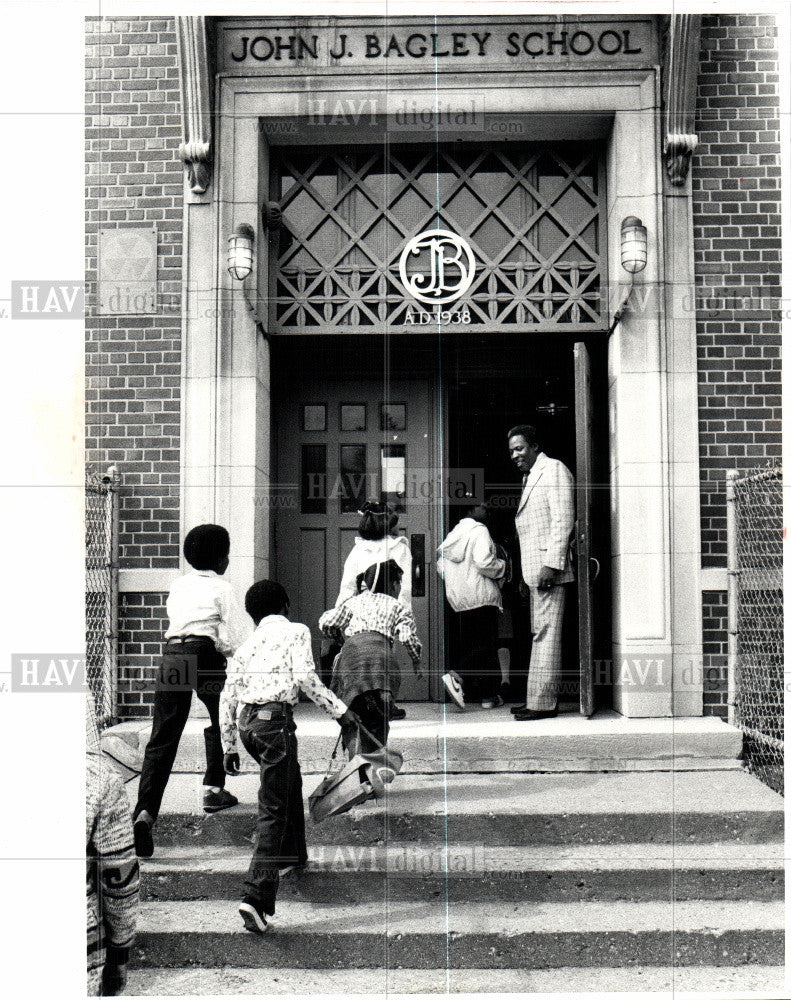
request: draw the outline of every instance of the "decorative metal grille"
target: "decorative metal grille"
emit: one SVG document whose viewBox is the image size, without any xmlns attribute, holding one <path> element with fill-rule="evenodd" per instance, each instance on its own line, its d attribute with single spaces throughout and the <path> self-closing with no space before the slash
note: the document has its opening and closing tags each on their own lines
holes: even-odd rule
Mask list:
<svg viewBox="0 0 791 1000">
<path fill-rule="evenodd" d="M 280 149 L 273 167 L 271 195 L 281 204 L 283 218 L 273 277 L 273 328 L 287 333 L 414 331 L 416 314 L 427 310 L 406 293 L 398 277 L 398 260 L 407 241 L 427 229 L 448 229 L 468 239 L 476 258 L 476 273 L 471 288 L 453 304 L 454 321 L 476 330 L 587 330 L 607 328 L 602 292 L 604 277 L 604 213 L 599 149 L 588 144 L 531 145 L 527 143 L 490 145 L 460 143 L 441 147 L 427 146 Z"/>
</svg>

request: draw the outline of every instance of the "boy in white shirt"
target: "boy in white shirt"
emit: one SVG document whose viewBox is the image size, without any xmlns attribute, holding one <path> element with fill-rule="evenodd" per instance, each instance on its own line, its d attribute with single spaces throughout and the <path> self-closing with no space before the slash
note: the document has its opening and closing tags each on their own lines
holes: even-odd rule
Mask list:
<svg viewBox="0 0 791 1000">
<path fill-rule="evenodd" d="M 136 852 L 140 858 L 153 855 L 152 832 L 188 716 L 194 690 L 209 711 L 210 725 L 204 729 L 206 757 L 203 804 L 205 811 L 210 813 L 236 805 L 238 800 L 226 790 L 219 722 L 220 695 L 225 681 L 226 656 L 231 656 L 252 630 L 248 616 L 240 608 L 230 583 L 222 578 L 229 564 L 230 539 L 227 530 L 220 525 L 204 524 L 191 529 L 184 540 L 184 556 L 193 569 L 173 582 L 167 601 L 169 623 L 155 691 L 152 734 L 146 747 L 133 821 Z"/>
<path fill-rule="evenodd" d="M 288 620 L 289 599 L 283 587 L 275 581 L 265 580 L 255 583 L 246 593 L 245 606 L 257 627 L 251 637 L 236 651 L 223 692 L 220 711 L 225 770 L 230 774 L 238 774 L 239 758 L 236 748 L 237 732 L 247 752 L 260 764 L 260 780 L 256 844 L 245 884 L 247 891 L 238 908 L 247 931 L 263 933 L 270 927 L 266 918 L 274 913 L 280 873 L 307 862 L 302 784 L 292 710 L 301 690 L 341 724 L 343 731 L 356 730 L 358 720 L 342 700 L 325 687 L 315 671 L 309 627 Z"/>
</svg>

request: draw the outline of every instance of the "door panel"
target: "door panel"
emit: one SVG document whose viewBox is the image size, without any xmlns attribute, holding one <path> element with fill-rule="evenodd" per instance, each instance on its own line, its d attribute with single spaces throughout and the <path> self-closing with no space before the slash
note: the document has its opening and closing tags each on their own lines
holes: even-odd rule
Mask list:
<svg viewBox="0 0 791 1000">
<path fill-rule="evenodd" d="M 359 521 L 358 509 L 367 498 L 384 496 L 399 509 L 399 532 L 409 538 L 422 534 L 427 552 L 433 551 L 431 518 L 432 510 L 421 487 L 431 476 L 429 391 L 427 381 L 377 379 L 343 380 L 304 378 L 281 398 L 277 415 L 277 479 L 282 493 L 290 498 L 277 509 L 275 537 L 275 573 L 292 597 L 291 618 L 310 625 L 316 658 L 321 644 L 316 623 L 321 612 L 335 603 L 346 556 L 352 547 Z M 433 587 L 424 562 L 424 594 L 413 596 L 413 609 L 424 650 L 424 667 L 429 663 L 432 638 L 429 610 Z M 400 700 L 425 700 L 428 696 L 428 679 L 416 680 L 407 653 L 398 645 L 402 674 Z"/>
<path fill-rule="evenodd" d="M 589 354 L 584 343 L 579 342 L 574 345 L 576 447 L 576 478 L 577 506 L 576 549 L 577 553 L 579 653 L 580 669 L 580 713 L 589 717 L 594 710 L 593 671 L 593 626 L 591 572 L 591 519 L 590 515 L 592 494 L 592 419 Z"/>
</svg>

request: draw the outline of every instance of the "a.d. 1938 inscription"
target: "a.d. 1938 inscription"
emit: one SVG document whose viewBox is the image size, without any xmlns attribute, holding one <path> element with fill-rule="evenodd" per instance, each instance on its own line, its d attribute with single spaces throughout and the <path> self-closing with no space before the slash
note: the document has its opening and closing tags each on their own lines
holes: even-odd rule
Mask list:
<svg viewBox="0 0 791 1000">
<path fill-rule="evenodd" d="M 583 66 L 593 64 L 650 65 L 654 62 L 654 35 L 650 19 L 601 20 L 580 18 L 544 19 L 526 18 L 522 21 L 478 26 L 468 24 L 379 26 L 367 27 L 358 22 L 311 27 L 302 20 L 299 25 L 223 24 L 220 68 L 226 72 L 268 72 L 302 68 L 344 69 L 397 64 L 399 69 L 441 63 L 449 68 L 481 68 L 547 65 Z"/>
</svg>

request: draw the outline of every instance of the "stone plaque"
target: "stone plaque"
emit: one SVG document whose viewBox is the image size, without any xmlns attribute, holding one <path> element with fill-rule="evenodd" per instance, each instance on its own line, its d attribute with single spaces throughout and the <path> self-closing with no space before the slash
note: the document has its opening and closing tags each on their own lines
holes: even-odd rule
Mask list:
<svg viewBox="0 0 791 1000">
<path fill-rule="evenodd" d="M 157 232 L 155 228 L 118 228 L 100 230 L 97 260 L 99 313 L 104 315 L 152 314 L 156 312 L 157 248 Z"/>
<path fill-rule="evenodd" d="M 223 73 L 248 75 L 324 71 L 333 72 L 432 72 L 439 69 L 471 71 L 557 69 L 613 69 L 654 66 L 657 56 L 653 18 L 627 15 L 617 19 L 599 15 L 558 15 L 544 16 L 468 18 L 441 18 L 421 22 L 419 18 L 337 18 L 229 19 L 220 24 L 219 68 Z"/>
</svg>

